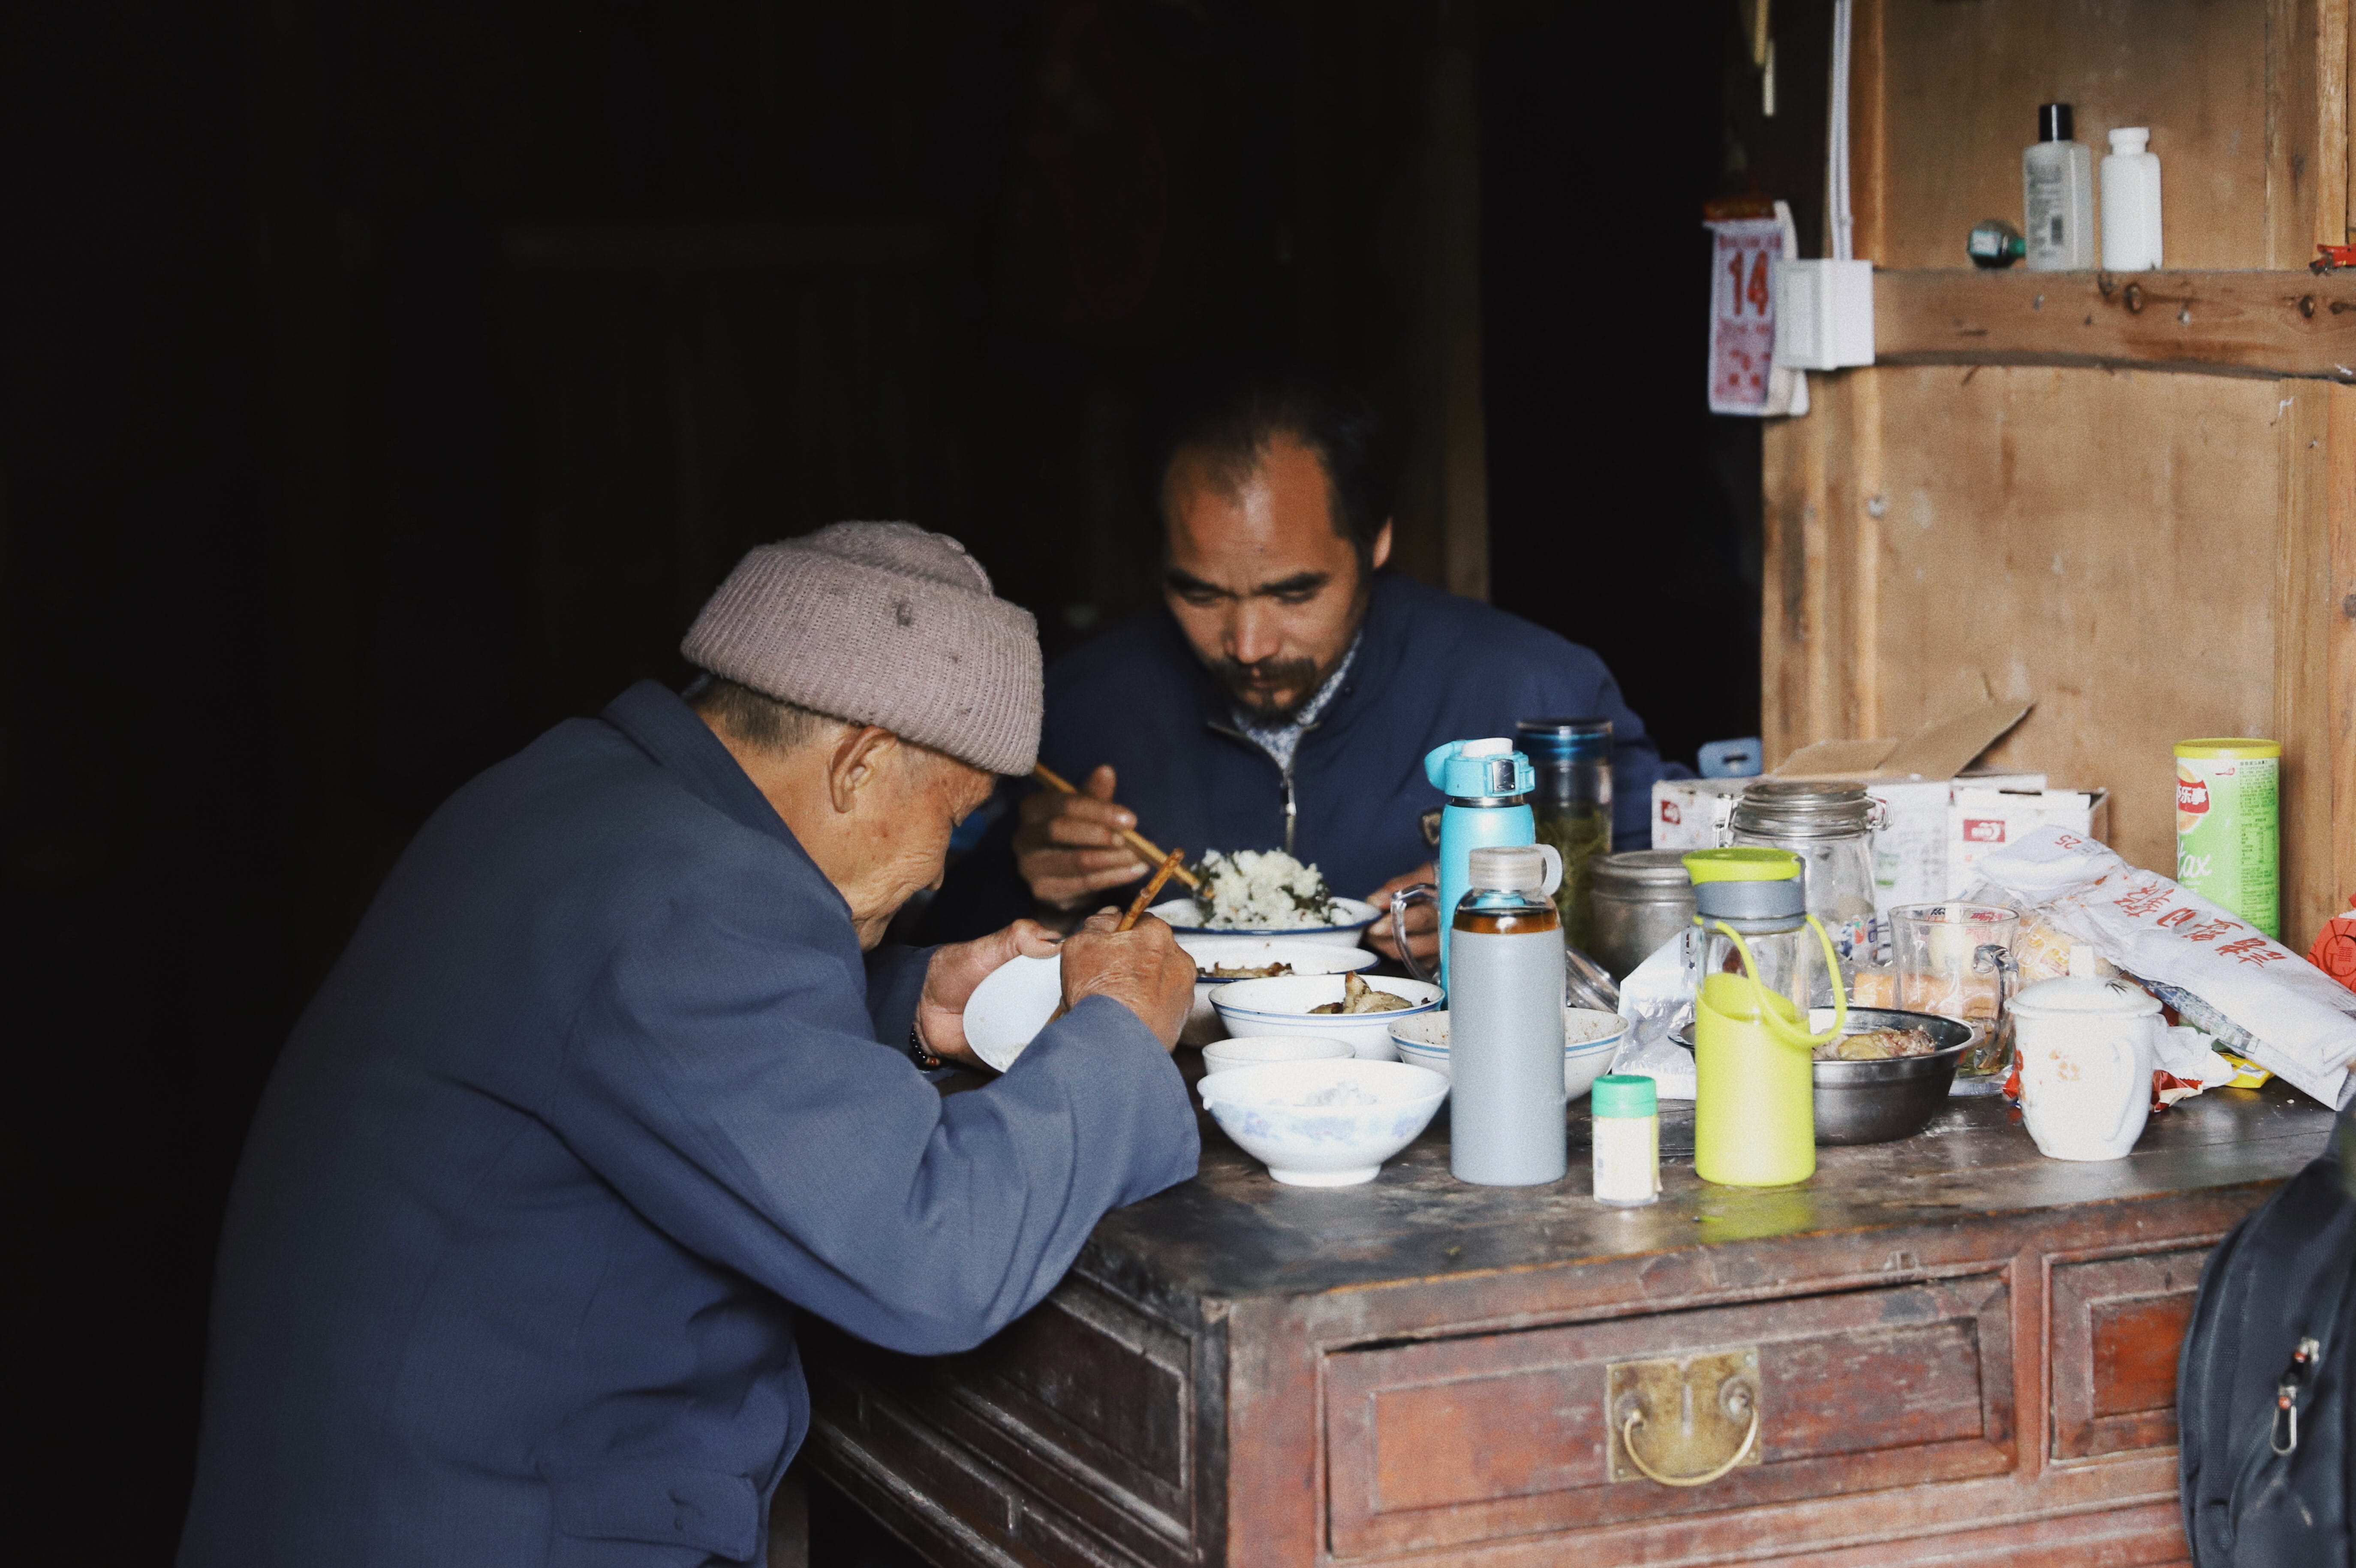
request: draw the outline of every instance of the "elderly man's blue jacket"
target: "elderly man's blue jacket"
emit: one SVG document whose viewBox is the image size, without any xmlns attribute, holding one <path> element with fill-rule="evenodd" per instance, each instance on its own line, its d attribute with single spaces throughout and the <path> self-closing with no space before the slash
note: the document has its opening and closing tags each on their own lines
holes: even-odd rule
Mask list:
<svg viewBox="0 0 2356 1568">
<path fill-rule="evenodd" d="M 1320 867 L 1335 893 L 1359 897 L 1430 859 L 1419 818 L 1444 800 L 1422 772 L 1425 753 L 1450 740 L 1511 735 L 1519 719 L 1598 717 L 1612 720 L 1615 840 L 1620 848 L 1648 847 L 1651 791 L 1655 778 L 1689 776 L 1684 767 L 1665 762 L 1599 656 L 1515 615 L 1387 571 L 1376 575 L 1360 645 L 1340 690 L 1299 742 L 1290 774 L 1235 728 L 1230 698 L 1204 667 L 1172 616 L 1160 611 L 1118 627 L 1059 659 L 1048 672 L 1041 761 L 1076 784 L 1104 763 L 1116 767 L 1118 796 L 1151 839 L 1188 851 L 1284 848 L 1289 799 L 1294 807 L 1294 853 Z M 1001 924 L 1032 907 L 1013 868 L 1011 811 L 953 870 L 928 919 L 937 935 L 962 936 Z"/>
<path fill-rule="evenodd" d="M 886 1348 L 928 1354 L 969 1348 L 1036 1303 L 1062 1276 L 1100 1214 L 1191 1176 L 1199 1144 L 1183 1081 L 1150 1032 L 1120 1004 L 1094 997 L 1046 1029 L 1002 1079 L 945 1100 L 902 1051 L 926 955 L 862 955 L 845 904 L 726 751 L 677 696 L 647 682 L 593 720 L 568 721 L 457 793 L 416 837 L 284 1050 L 250 1136 L 220 1251 L 197 1485 L 179 1557 L 188 1568 L 383 1564 L 673 1565 L 755 1559 L 766 1540 L 765 1504 L 808 1422 L 788 1301 Z"/>
</svg>

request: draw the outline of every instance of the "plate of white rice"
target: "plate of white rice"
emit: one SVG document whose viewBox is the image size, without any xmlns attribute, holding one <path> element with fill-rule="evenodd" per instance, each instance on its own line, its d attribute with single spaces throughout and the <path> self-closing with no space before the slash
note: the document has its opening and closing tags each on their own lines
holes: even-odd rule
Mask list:
<svg viewBox="0 0 2356 1568">
<path fill-rule="evenodd" d="M 1206 852 L 1202 864 L 1203 886 L 1196 895 L 1156 905 L 1150 912 L 1181 931 L 1248 932 L 1263 936 L 1308 936 L 1364 930 L 1381 913 L 1371 903 L 1333 895 L 1315 865 L 1305 865 L 1283 851 Z"/>
</svg>

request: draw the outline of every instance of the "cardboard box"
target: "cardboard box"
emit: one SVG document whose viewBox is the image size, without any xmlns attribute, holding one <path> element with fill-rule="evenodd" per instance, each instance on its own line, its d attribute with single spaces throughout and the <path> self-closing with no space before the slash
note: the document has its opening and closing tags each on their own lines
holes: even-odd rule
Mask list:
<svg viewBox="0 0 2356 1568">
<path fill-rule="evenodd" d="M 1653 785 L 1652 848 L 1658 849 L 1693 849 L 1717 847 L 1734 803 L 1753 780 L 1747 778 L 1660 780 Z"/>
<path fill-rule="evenodd" d="M 1973 869 L 1976 862 L 2039 827 L 2052 824 L 2101 843 L 2107 837 L 2107 791 L 2025 790 L 1958 779 L 1951 793 L 1944 839 L 1945 870 L 1944 898 L 1958 898 L 1978 880 Z"/>
<path fill-rule="evenodd" d="M 1955 791 L 1998 797 L 2002 807 L 1971 818 L 1981 834 L 2002 829 L 2007 842 L 2027 829 L 2029 813 L 2047 813 L 2040 820 L 2075 820 L 2073 802 L 2088 802 L 2086 829 L 2099 841 L 2107 827 L 2104 792 L 2051 792 L 2043 773 L 1970 773 L 1971 764 L 2029 712 L 2031 703 L 1996 700 L 1951 715 L 1904 741 L 1836 739 L 1800 749 L 1765 777 L 1775 779 L 1858 783 L 1883 805 L 1885 820 L 1873 847 L 1877 908 L 1944 900 L 1963 891 L 1954 881 L 1978 856 L 1964 854 L 1954 842 L 1965 831 L 1954 813 Z M 1654 847 L 1704 848 L 1719 844 L 1736 799 L 1754 780 L 1664 780 L 1654 788 Z"/>
</svg>

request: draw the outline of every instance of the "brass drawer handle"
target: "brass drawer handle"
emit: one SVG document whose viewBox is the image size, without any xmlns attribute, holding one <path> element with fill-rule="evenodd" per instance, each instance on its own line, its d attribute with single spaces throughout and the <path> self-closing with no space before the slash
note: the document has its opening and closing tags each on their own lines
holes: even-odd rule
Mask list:
<svg viewBox="0 0 2356 1568">
<path fill-rule="evenodd" d="M 1612 1482 L 1647 1480 L 1662 1486 L 1696 1487 L 1716 1482 L 1739 1467 L 1761 1466 L 1765 1446 L 1763 1382 L 1757 1346 L 1609 1364 L 1606 1372 L 1608 1477 Z M 1636 1447 L 1641 1428 L 1649 1455 L 1640 1455 Z"/>
<path fill-rule="evenodd" d="M 1688 1477 L 1673 1477 L 1655 1470 L 1643 1457 L 1635 1445 L 1635 1429 L 1644 1422 L 1642 1410 L 1630 1410 L 1622 1428 L 1622 1447 L 1627 1457 L 1647 1477 L 1659 1484 L 1673 1487 L 1698 1487 L 1721 1478 L 1742 1463 L 1757 1440 L 1762 1414 L 1756 1403 L 1750 1400 L 1744 1391 L 1737 1391 L 1733 1397 L 1751 1406 L 1749 1423 L 1742 1443 L 1728 1460 L 1703 1474 Z"/>
</svg>

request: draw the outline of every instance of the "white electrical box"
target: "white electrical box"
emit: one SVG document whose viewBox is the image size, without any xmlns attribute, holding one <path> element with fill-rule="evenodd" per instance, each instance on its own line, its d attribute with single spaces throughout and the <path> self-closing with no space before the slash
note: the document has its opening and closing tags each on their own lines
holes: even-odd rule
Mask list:
<svg viewBox="0 0 2356 1568">
<path fill-rule="evenodd" d="M 1780 368 L 1823 371 L 1874 363 L 1872 262 L 1865 260 L 1777 261 L 1773 266 L 1775 333 L 1774 363 Z"/>
</svg>

